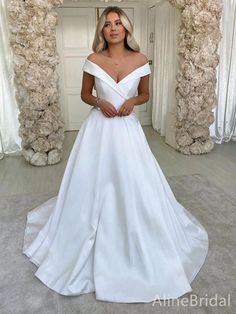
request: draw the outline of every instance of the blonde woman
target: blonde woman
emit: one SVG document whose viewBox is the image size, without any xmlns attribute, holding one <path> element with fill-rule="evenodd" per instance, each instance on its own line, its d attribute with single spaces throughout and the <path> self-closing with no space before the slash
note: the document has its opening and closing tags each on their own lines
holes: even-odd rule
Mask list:
<svg viewBox="0 0 236 314">
<path fill-rule="evenodd" d="M 105 116 L 110 117 L 128 115 L 132 113 L 134 106 L 142 104 L 148 101 L 149 97 L 149 69 L 147 57 L 139 52 L 140 48 L 133 37 L 133 27 L 123 10 L 117 7 L 108 7 L 103 13 L 98 23 L 93 44 L 94 54 L 89 55 L 87 59 L 101 67 L 102 71 L 109 73 L 114 82 L 118 83 L 125 78 L 126 74 L 132 74 L 137 69 L 148 69 L 148 73 L 141 78 L 138 87 L 139 91 L 139 95 L 125 101 L 119 108 L 119 110 L 110 102 L 105 99 L 101 99 L 97 97 L 92 96 L 92 91 L 94 84 L 94 76 L 86 72 L 84 72 L 81 96 L 82 100 L 92 106 L 96 105 L 99 106 Z M 109 19 L 106 19 L 106 15 L 109 15 Z"/>
<path fill-rule="evenodd" d="M 149 80 L 150 68 L 146 56 L 139 51 L 139 47 L 134 38 L 132 26 L 127 16 L 119 7 L 108 7 L 99 18 L 93 45 L 94 52 L 87 57 L 84 64 L 81 97 L 83 101 L 92 107 L 78 134 L 69 158 L 58 195 L 28 213 L 23 252 L 39 267 L 35 274 L 45 285 L 63 295 L 73 296 L 94 292 L 97 300 L 125 303 L 148 302 L 179 297 L 193 289 L 189 286 L 204 263 L 208 249 L 208 234 L 204 228 L 176 199 L 158 163 L 150 149 L 139 121 L 134 111 L 134 107 L 147 102 L 149 98 Z M 96 89 L 96 97 L 91 93 Z"/>
</svg>

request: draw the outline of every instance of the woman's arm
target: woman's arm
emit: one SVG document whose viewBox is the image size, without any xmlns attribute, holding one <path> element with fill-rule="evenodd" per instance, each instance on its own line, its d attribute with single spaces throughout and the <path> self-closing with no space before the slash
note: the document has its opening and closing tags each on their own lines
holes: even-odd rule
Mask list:
<svg viewBox="0 0 236 314">
<path fill-rule="evenodd" d="M 81 97 L 82 101 L 83 101 L 88 104 L 92 106 L 95 106 L 96 102 L 95 103 L 96 97 L 92 95 L 92 93 L 94 85 L 94 76 L 86 72 L 83 72 L 82 86 L 81 91 Z"/>
<path fill-rule="evenodd" d="M 138 96 L 131 98 L 134 102 L 134 105 L 140 105 L 148 101 L 149 99 L 149 76 L 150 76 L 149 74 L 141 78 L 140 81 L 138 88 Z"/>
</svg>

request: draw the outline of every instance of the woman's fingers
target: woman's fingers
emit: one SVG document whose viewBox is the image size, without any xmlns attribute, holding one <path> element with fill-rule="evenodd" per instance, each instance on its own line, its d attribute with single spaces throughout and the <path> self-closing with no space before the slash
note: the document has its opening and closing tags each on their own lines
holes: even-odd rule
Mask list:
<svg viewBox="0 0 236 314">
<path fill-rule="evenodd" d="M 110 117 L 115 117 L 118 113 L 116 109 L 112 104 L 108 103 L 108 106 L 105 105 L 105 102 L 103 105 L 105 106 L 102 106 L 106 108 L 101 108 L 103 113 L 104 113 L 105 116 Z"/>
<path fill-rule="evenodd" d="M 129 115 L 129 109 L 124 107 L 122 109 L 121 107 L 120 114 L 121 116 L 125 115 Z"/>
<path fill-rule="evenodd" d="M 128 110 L 122 110 L 119 115 L 121 116 L 125 116 L 130 114 Z"/>
<path fill-rule="evenodd" d="M 103 112 L 105 116 L 110 117 L 108 118 L 113 117 L 117 115 L 109 111 L 105 111 Z M 127 116 L 131 113 L 127 112 L 124 112 L 124 111 L 120 113 L 119 116 Z"/>
<path fill-rule="evenodd" d="M 110 111 L 106 110 L 105 112 L 108 117 L 111 117 L 112 115 L 112 113 Z"/>
<path fill-rule="evenodd" d="M 104 115 L 108 117 L 113 117 L 115 115 L 109 112 L 105 111 L 102 113 L 106 114 Z"/>
<path fill-rule="evenodd" d="M 107 111 L 109 115 L 113 116 L 114 114 L 115 113 L 111 110 L 109 110 Z"/>
<path fill-rule="evenodd" d="M 117 115 L 117 112 L 115 108 L 109 108 L 108 111 L 111 116 L 113 116 Z"/>
</svg>

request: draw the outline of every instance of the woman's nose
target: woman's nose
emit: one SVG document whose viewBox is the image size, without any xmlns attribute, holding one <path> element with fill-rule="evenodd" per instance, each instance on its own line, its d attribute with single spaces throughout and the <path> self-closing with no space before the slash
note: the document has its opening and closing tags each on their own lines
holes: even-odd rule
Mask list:
<svg viewBox="0 0 236 314">
<path fill-rule="evenodd" d="M 115 24 L 111 24 L 111 29 L 114 30 L 116 29 L 116 25 Z"/>
</svg>

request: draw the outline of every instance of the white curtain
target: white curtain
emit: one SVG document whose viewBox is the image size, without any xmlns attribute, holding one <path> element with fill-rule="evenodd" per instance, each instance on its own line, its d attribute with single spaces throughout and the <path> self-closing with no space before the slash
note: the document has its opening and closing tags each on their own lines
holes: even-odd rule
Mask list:
<svg viewBox="0 0 236 314">
<path fill-rule="evenodd" d="M 19 126 L 18 116 L 19 112 L 15 98 L 14 78 L 13 65 L 13 54 L 10 47 L 9 42 L 9 35 L 8 22 L 7 7 L 8 1 L 4 0 L 0 0 L 0 155 L 3 156 L 4 154 L 11 155 L 21 155 L 21 140 L 18 134 Z"/>
<path fill-rule="evenodd" d="M 173 114 L 176 110 L 176 100 L 175 96 L 176 80 L 176 76 L 178 67 L 177 50 L 177 37 L 180 18 L 180 11 L 172 6 L 168 1 L 164 0 L 156 5 L 155 24 L 154 60 L 153 75 L 153 95 L 152 118 L 152 125 L 154 129 L 160 133 L 160 135 L 165 136 L 166 132 L 167 118 L 172 111 Z"/>
<path fill-rule="evenodd" d="M 210 128 L 210 134 L 214 142 L 221 144 L 223 142 L 227 142 L 231 140 L 236 140 L 236 0 L 224 0 L 224 5 L 223 16 L 221 20 L 221 31 L 223 36 L 219 46 L 218 52 L 220 57 L 220 62 L 217 68 L 217 78 L 218 82 L 216 90 L 218 101 L 218 106 L 213 111 L 215 115 L 215 121 Z"/>
</svg>

